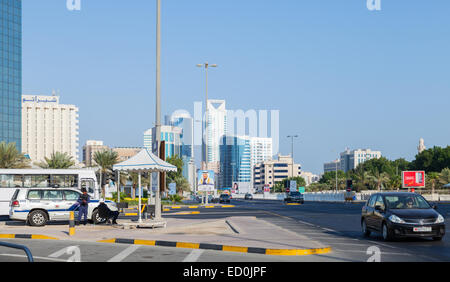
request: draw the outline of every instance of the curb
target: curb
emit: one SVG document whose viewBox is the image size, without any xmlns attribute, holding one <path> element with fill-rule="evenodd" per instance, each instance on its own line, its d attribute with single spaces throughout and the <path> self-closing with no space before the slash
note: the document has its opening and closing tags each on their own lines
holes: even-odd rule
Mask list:
<svg viewBox="0 0 450 282">
<path fill-rule="evenodd" d="M 0 238 L 7 239 L 31 239 L 48 240 L 60 240 L 57 238 L 43 235 L 27 234 L 0 234 Z"/>
<path fill-rule="evenodd" d="M 232 252 L 247 253 L 267 255 L 280 256 L 298 256 L 320 254 L 324 254 L 328 253 L 332 251 L 331 247 L 322 248 L 306 249 L 271 249 L 251 247 L 231 246 L 211 244 L 201 243 L 174 242 L 170 241 L 148 240 L 127 239 L 114 238 L 112 239 L 96 241 L 102 243 L 129 244 L 152 246 L 171 247 L 193 249 L 213 250 L 218 251 Z"/>
</svg>

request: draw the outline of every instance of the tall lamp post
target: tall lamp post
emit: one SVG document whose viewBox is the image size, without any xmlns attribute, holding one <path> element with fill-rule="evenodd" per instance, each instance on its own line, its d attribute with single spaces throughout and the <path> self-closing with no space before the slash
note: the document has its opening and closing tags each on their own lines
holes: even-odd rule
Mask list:
<svg viewBox="0 0 450 282">
<path fill-rule="evenodd" d="M 287 136 L 287 138 L 291 138 L 291 148 L 292 164 L 292 168 L 291 177 L 295 176 L 294 175 L 294 144 L 293 146 L 294 142 L 294 138 L 298 138 L 300 136 L 296 135 L 291 135 L 293 136 L 289 135 L 291 136 Z"/>
<path fill-rule="evenodd" d="M 206 142 L 204 139 L 203 141 L 205 144 L 205 154 L 204 158 L 205 164 L 205 169 L 208 170 L 208 125 L 209 127 L 208 120 L 208 68 L 211 67 L 215 68 L 218 66 L 215 64 L 210 64 L 207 62 L 203 64 L 197 64 L 197 67 L 203 67 L 205 68 L 206 80 L 206 93 L 205 108 L 206 106 L 205 113 L 206 118 L 205 125 L 205 134 Z M 206 204 L 208 204 L 208 198 L 209 192 L 205 192 L 206 197 L 205 198 Z"/>
<path fill-rule="evenodd" d="M 161 0 L 157 0 L 157 18 L 156 45 L 156 101 L 155 134 L 155 138 L 153 150 L 159 158 L 160 149 L 161 133 Z M 155 197 L 155 219 L 160 221 L 161 217 L 161 204 L 159 176 L 160 172 L 158 172 L 157 183 L 157 189 Z"/>
</svg>

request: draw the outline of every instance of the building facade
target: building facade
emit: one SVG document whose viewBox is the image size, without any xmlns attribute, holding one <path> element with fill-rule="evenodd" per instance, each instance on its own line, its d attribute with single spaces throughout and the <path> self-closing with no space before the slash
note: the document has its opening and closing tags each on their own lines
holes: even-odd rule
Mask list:
<svg viewBox="0 0 450 282">
<path fill-rule="evenodd" d="M 336 160 L 328 163 L 324 163 L 324 173 L 333 171 L 334 172 L 338 170 L 341 170 L 341 165 L 340 160 Z"/>
<path fill-rule="evenodd" d="M 181 156 L 181 149 L 182 145 L 181 141 L 182 137 L 182 129 L 178 127 L 167 125 L 161 125 L 161 141 L 165 141 L 165 159 L 169 158 L 175 155 Z M 144 134 L 144 147 L 151 149 L 151 143 L 147 143 L 150 139 L 147 134 L 149 131 L 148 129 Z M 151 129 L 152 135 L 151 140 L 156 140 L 155 133 L 156 135 L 156 127 Z M 150 145 L 150 147 L 146 146 Z"/>
<path fill-rule="evenodd" d="M 272 153 L 273 139 L 271 138 L 254 137 L 250 137 L 250 147 L 251 167 L 251 171 L 253 172 L 256 165 L 257 164 L 272 160 Z M 252 172 L 251 175 L 251 182 L 254 183 L 253 176 L 254 176 Z"/>
<path fill-rule="evenodd" d="M 78 108 L 73 105 L 65 105 L 59 103 L 60 98 L 57 96 L 48 96 L 22 95 L 22 152 L 30 156 L 31 160 L 34 162 L 44 161 L 44 158 L 50 158 L 54 152 L 68 153 L 76 163 L 79 163 L 78 152 L 79 154 L 79 119 Z"/>
<path fill-rule="evenodd" d="M 144 143 L 143 141 L 144 148 L 148 149 L 148 150 L 152 151 L 152 144 L 153 137 L 152 139 L 153 132 L 152 134 L 153 130 L 152 129 L 148 129 L 148 130 L 144 132 Z"/>
<path fill-rule="evenodd" d="M 278 159 L 274 160 L 266 161 L 255 165 L 253 172 L 254 174 L 254 186 L 257 190 L 261 191 L 266 186 L 273 188 L 275 184 L 282 181 L 287 178 L 301 176 L 301 165 L 293 163 L 291 155 L 284 156 L 278 153 Z"/>
<path fill-rule="evenodd" d="M 112 151 L 117 152 L 118 156 L 119 162 L 121 162 L 125 161 L 138 154 L 143 148 L 139 147 L 116 147 L 112 149 Z"/>
<path fill-rule="evenodd" d="M 219 188 L 229 188 L 233 186 L 233 183 L 251 183 L 251 173 L 252 175 L 251 164 L 250 139 L 248 136 L 223 136 L 220 148 L 220 159 Z"/>
<path fill-rule="evenodd" d="M 83 147 L 83 161 L 84 165 L 88 167 L 95 166 L 97 165 L 95 161 L 94 160 L 94 156 L 96 152 L 98 152 L 111 149 L 109 147 L 103 144 L 103 141 L 90 140 L 89 139 Z"/>
<path fill-rule="evenodd" d="M 213 169 L 217 173 L 220 168 L 220 148 L 221 142 L 223 138 L 228 133 L 226 132 L 227 126 L 227 117 L 226 104 L 225 100 L 207 100 L 207 104 L 208 114 L 206 121 L 207 126 L 206 137 L 203 137 L 205 141 L 203 145 L 203 156 L 202 160 L 206 160 L 208 163 L 208 169 Z M 207 155 L 205 159 L 206 149 L 205 151 L 207 145 Z"/>
<path fill-rule="evenodd" d="M 351 150 L 347 149 L 347 150 L 341 153 L 340 154 L 340 160 L 341 170 L 345 172 L 347 172 L 354 169 L 359 165 L 370 159 L 378 159 L 382 156 L 380 151 L 373 151 L 370 149 L 364 149 Z"/>
<path fill-rule="evenodd" d="M 0 0 L 0 62 L 1 66 L 0 79 L 0 142 L 4 141 L 7 143 L 14 142 L 19 152 L 22 151 L 22 140 L 21 142 L 22 128 L 21 96 L 22 90 L 22 1 L 18 0 Z"/>
</svg>

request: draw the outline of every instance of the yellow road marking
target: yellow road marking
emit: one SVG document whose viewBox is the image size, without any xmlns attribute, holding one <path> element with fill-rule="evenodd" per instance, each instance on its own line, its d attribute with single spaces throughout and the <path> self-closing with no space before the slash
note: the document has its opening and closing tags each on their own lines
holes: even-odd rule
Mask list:
<svg viewBox="0 0 450 282">
<path fill-rule="evenodd" d="M 198 249 L 200 245 L 201 244 L 195 243 L 189 243 L 181 242 L 177 242 L 176 246 L 177 248 L 181 248 Z"/>
<path fill-rule="evenodd" d="M 223 246 L 223 251 L 234 252 L 238 252 L 247 253 L 248 249 L 248 247 L 244 247 L 228 246 Z"/>
</svg>

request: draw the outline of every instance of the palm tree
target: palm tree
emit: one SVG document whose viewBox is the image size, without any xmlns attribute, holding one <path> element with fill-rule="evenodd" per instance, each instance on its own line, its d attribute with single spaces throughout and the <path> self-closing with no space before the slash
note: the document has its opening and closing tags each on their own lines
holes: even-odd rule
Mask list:
<svg viewBox="0 0 450 282">
<path fill-rule="evenodd" d="M 136 192 L 136 188 L 137 190 L 139 184 L 139 180 L 138 173 L 134 172 L 131 172 L 128 179 L 132 182 L 132 186 L 133 190 L 132 195 L 132 199 L 135 199 Z M 149 178 L 142 177 L 142 174 L 141 177 L 141 187 L 144 186 L 148 186 L 150 181 L 149 182 Z M 150 176 L 151 178 L 151 175 Z"/>
<path fill-rule="evenodd" d="M 427 174 L 427 179 L 431 182 L 432 188 L 432 194 L 436 193 L 435 192 L 435 185 L 438 180 L 439 182 L 440 174 L 440 173 L 435 172 L 431 172 Z"/>
<path fill-rule="evenodd" d="M 50 158 L 44 157 L 45 161 L 40 163 L 37 163 L 38 166 L 42 168 L 59 169 L 67 169 L 75 165 L 75 161 L 72 160 L 72 156 L 70 156 L 67 152 L 63 153 L 59 152 L 52 153 Z"/>
<path fill-rule="evenodd" d="M 3 140 L 0 144 L 0 168 L 9 169 L 31 168 L 30 167 L 30 160 L 26 158 L 24 154 L 20 153 L 17 149 L 15 143 L 8 143 L 8 144 L 4 141 Z"/>
<path fill-rule="evenodd" d="M 102 184 L 102 175 L 108 173 L 112 172 L 112 169 L 114 165 L 118 163 L 118 153 L 114 151 L 110 150 L 105 150 L 101 151 L 95 152 L 94 156 L 94 160 L 100 168 L 100 183 Z M 106 196 L 105 195 L 105 187 L 101 184 L 102 193 L 102 197 Z"/>
<path fill-rule="evenodd" d="M 445 185 L 450 183 L 450 168 L 446 168 L 442 170 L 439 177 L 439 184 L 441 185 Z"/>
<path fill-rule="evenodd" d="M 368 176 L 371 181 L 376 184 L 378 191 L 381 191 L 381 189 L 384 183 L 388 182 L 390 178 L 388 174 L 384 172 L 381 173 L 377 170 L 375 170 L 372 174 Z"/>
</svg>

